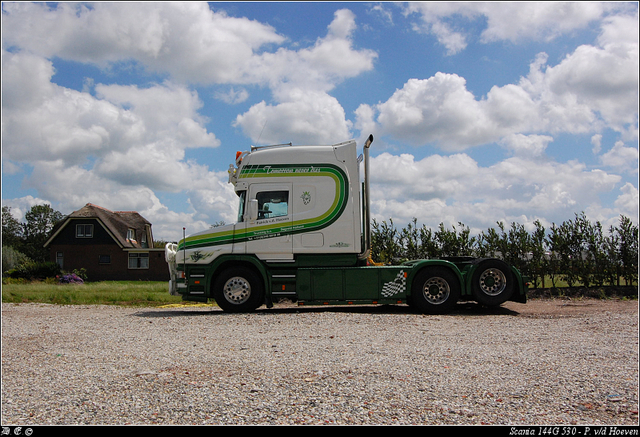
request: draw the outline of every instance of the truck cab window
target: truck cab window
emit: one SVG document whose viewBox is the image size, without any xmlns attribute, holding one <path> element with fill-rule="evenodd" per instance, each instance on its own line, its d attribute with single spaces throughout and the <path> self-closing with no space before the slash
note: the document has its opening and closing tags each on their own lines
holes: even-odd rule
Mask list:
<svg viewBox="0 0 640 437">
<path fill-rule="evenodd" d="M 256 198 L 258 201 L 258 219 L 263 219 L 279 217 L 288 215 L 288 203 L 289 191 L 267 191 L 257 193 Z"/>
<path fill-rule="evenodd" d="M 239 223 L 244 221 L 245 203 L 246 195 L 246 191 L 241 191 L 237 193 L 239 197 L 239 206 L 238 211 L 237 222 Z"/>
</svg>

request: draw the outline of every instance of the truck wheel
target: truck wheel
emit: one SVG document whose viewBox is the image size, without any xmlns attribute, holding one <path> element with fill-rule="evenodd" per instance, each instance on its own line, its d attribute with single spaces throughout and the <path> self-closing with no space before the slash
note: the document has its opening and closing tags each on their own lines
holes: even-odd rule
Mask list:
<svg viewBox="0 0 640 437">
<path fill-rule="evenodd" d="M 502 261 L 493 259 L 481 262 L 472 276 L 472 292 L 475 299 L 478 303 L 488 306 L 497 306 L 505 302 L 512 296 L 514 288 L 513 279 L 513 275 L 508 265 Z"/>
<path fill-rule="evenodd" d="M 420 312 L 432 314 L 441 314 L 449 312 L 454 308 L 460 296 L 460 284 L 456 276 L 449 269 L 436 267 L 423 270 L 417 274 L 412 283 L 412 293 L 410 299 L 411 306 Z"/>
<path fill-rule="evenodd" d="M 262 304 L 264 299 L 264 288 L 260 279 L 255 273 L 248 269 L 244 268 L 232 268 L 224 271 L 219 275 L 215 281 L 213 290 L 214 298 L 219 307 L 225 311 L 230 312 L 249 312 L 254 310 Z"/>
</svg>

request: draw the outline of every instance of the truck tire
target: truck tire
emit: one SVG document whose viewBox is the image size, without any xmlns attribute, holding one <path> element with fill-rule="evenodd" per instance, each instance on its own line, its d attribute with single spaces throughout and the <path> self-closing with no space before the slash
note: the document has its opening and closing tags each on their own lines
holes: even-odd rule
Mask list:
<svg viewBox="0 0 640 437">
<path fill-rule="evenodd" d="M 507 301 L 512 296 L 514 289 L 514 277 L 508 265 L 502 261 L 495 259 L 489 259 L 481 262 L 473 274 L 471 287 L 474 299 L 480 304 L 488 306 L 497 306 Z"/>
<path fill-rule="evenodd" d="M 450 312 L 455 306 L 460 296 L 461 292 L 460 282 L 454 273 L 449 269 L 441 267 L 433 267 L 421 271 L 417 274 L 412 283 L 412 290 L 410 298 L 410 303 L 413 308 L 421 312 L 431 314 L 442 314 Z"/>
<path fill-rule="evenodd" d="M 240 267 L 226 269 L 217 277 L 214 283 L 213 290 L 214 299 L 219 307 L 227 312 L 251 312 L 260 306 L 264 300 L 264 287 L 259 277 L 252 270 Z"/>
</svg>

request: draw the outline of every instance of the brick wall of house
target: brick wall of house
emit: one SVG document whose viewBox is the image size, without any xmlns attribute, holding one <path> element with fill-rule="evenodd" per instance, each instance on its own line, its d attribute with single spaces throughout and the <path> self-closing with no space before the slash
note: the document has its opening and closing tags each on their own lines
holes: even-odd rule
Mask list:
<svg viewBox="0 0 640 437">
<path fill-rule="evenodd" d="M 57 244 L 50 244 L 50 253 L 51 261 L 55 262 L 58 258 L 58 252 L 62 253 L 63 271 L 71 271 L 75 269 L 86 268 L 88 281 L 120 280 L 169 281 L 168 267 L 164 255 L 164 249 L 151 249 L 134 251 L 144 253 L 149 253 L 149 269 L 129 269 L 129 252 L 123 250 L 115 244 L 103 244 L 85 245 Z"/>
</svg>

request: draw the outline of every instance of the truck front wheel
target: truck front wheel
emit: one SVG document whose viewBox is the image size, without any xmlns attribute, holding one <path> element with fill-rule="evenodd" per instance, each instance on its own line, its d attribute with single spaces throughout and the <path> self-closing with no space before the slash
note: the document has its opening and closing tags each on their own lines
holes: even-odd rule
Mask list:
<svg viewBox="0 0 640 437">
<path fill-rule="evenodd" d="M 254 310 L 262 304 L 264 299 L 264 288 L 260 279 L 253 271 L 245 268 L 231 268 L 222 272 L 215 280 L 213 290 L 214 298 L 219 307 L 225 311 L 230 312 L 249 312 Z"/>
<path fill-rule="evenodd" d="M 497 306 L 505 302 L 512 296 L 514 288 L 514 281 L 512 272 L 507 264 L 496 259 L 482 261 L 472 275 L 472 292 L 475 299 L 478 303 L 488 306 Z"/>
<path fill-rule="evenodd" d="M 441 314 L 449 312 L 454 308 L 460 296 L 460 284 L 456 276 L 449 270 L 445 268 L 429 268 L 418 273 L 413 281 L 410 299 L 411 306 L 420 312 L 432 314 Z"/>
</svg>

